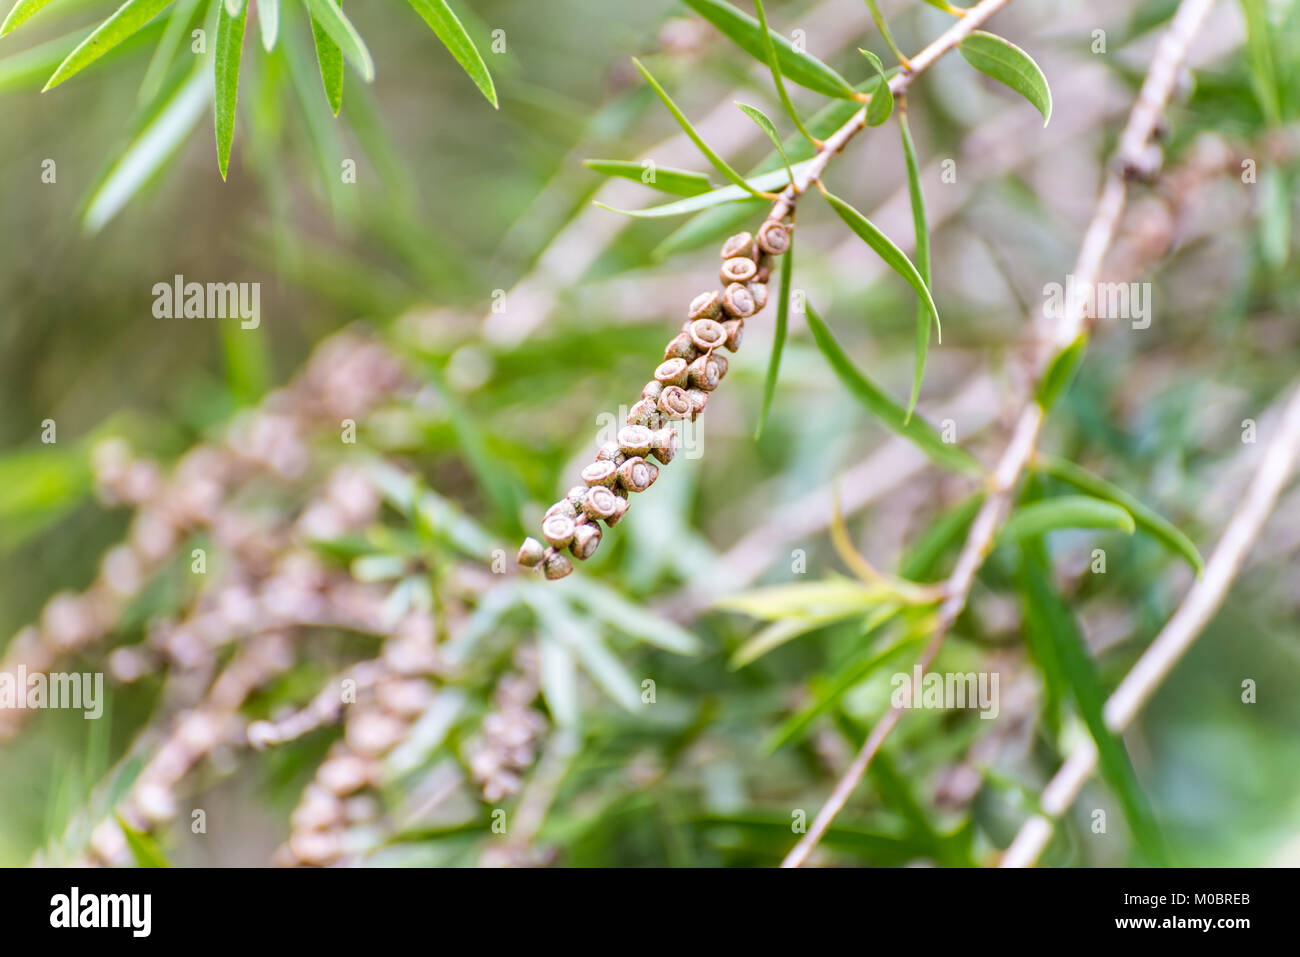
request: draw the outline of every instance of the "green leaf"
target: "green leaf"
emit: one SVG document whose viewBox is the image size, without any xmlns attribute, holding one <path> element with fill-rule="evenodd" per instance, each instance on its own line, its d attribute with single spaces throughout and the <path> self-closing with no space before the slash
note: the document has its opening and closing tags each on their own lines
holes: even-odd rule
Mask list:
<svg viewBox="0 0 1300 957">
<path fill-rule="evenodd" d="M 119 815 L 114 815 L 116 820 L 124 835 L 128 848 L 138 868 L 170 868 L 171 865 L 153 836 L 132 827 Z"/>
<path fill-rule="evenodd" d="M 247 13 L 243 6 L 235 16 L 229 13 L 230 2 L 220 6 L 218 13 L 214 67 L 215 90 L 214 99 L 215 130 L 219 169 L 222 179 L 226 179 L 233 140 L 243 39 L 245 31 Z"/>
<path fill-rule="evenodd" d="M 1204 569 L 1203 559 L 1193 542 L 1174 525 L 1124 490 L 1076 464 L 1054 457 L 1038 456 L 1034 466 L 1044 473 L 1065 482 L 1090 495 L 1116 504 L 1128 512 L 1137 526 L 1186 560 L 1199 577 Z"/>
<path fill-rule="evenodd" d="M 1068 495 L 1037 501 L 1021 507 L 1008 519 L 999 536 L 1002 541 L 1014 541 L 1038 536 L 1051 531 L 1065 529 L 1095 529 L 1118 530 L 1132 535 L 1135 529 L 1135 522 L 1129 511 L 1109 501 L 1082 495 Z"/>
<path fill-rule="evenodd" d="M 852 206 L 829 192 L 824 192 L 825 197 L 842 220 L 892 269 L 911 285 L 936 327 L 938 339 L 942 343 L 942 334 L 938 312 L 927 284 L 910 260 L 881 232 L 864 216 Z"/>
<path fill-rule="evenodd" d="M 1279 91 L 1272 47 L 1273 32 L 1269 22 L 1268 5 L 1266 0 L 1240 0 L 1247 27 L 1247 57 L 1251 74 L 1251 83 L 1265 118 L 1271 126 L 1281 122 L 1281 109 L 1279 103 Z"/>
<path fill-rule="evenodd" d="M 613 654 L 604 646 L 590 621 L 574 609 L 553 590 L 543 585 L 533 585 L 522 592 L 524 601 L 533 609 L 545 633 L 567 648 L 573 654 L 597 685 L 626 711 L 637 712 L 642 708 L 639 684 Z"/>
<path fill-rule="evenodd" d="M 28 20 L 48 4 L 51 0 L 19 0 L 12 8 L 2 24 L 0 24 L 0 36 L 4 36 Z"/>
<path fill-rule="evenodd" d="M 1052 109 L 1052 97 L 1046 78 L 1037 64 L 1025 51 L 1001 37 L 982 31 L 974 31 L 959 43 L 958 50 L 969 64 L 982 73 L 1008 86 L 1026 98 L 1043 115 L 1045 127 L 1050 120 Z"/>
<path fill-rule="evenodd" d="M 151 103 L 162 85 L 188 32 L 195 11 L 202 0 L 179 0 L 168 15 L 166 27 L 162 38 L 158 43 L 140 86 L 137 99 L 140 104 Z"/>
<path fill-rule="evenodd" d="M 245 11 L 245 0 L 225 0 L 224 5 L 226 12 L 232 19 L 240 17 Z"/>
<path fill-rule="evenodd" d="M 1049 568 L 1042 542 L 1031 542 L 1022 553 L 1021 573 L 1044 619 L 1044 627 L 1054 644 L 1061 671 L 1083 718 L 1097 746 L 1102 777 L 1118 796 L 1130 831 L 1150 864 L 1165 863 L 1165 854 L 1150 805 L 1142 791 L 1122 740 L 1106 726 L 1104 719 L 1104 691 L 1096 666 L 1079 631 L 1073 614 L 1052 585 Z"/>
<path fill-rule="evenodd" d="M 90 197 L 82 224 L 87 232 L 93 233 L 102 228 L 159 169 L 189 135 L 212 98 L 212 89 L 203 62 L 198 61 L 188 77 L 166 101 L 156 114 L 140 131 Z"/>
<path fill-rule="evenodd" d="M 498 108 L 498 99 L 492 78 L 480 53 L 460 20 L 444 0 L 408 0 L 413 9 L 422 17 L 494 108 Z"/>
<path fill-rule="evenodd" d="M 882 585 L 866 585 L 853 579 L 836 576 L 822 581 L 766 586 L 722 598 L 713 607 L 735 611 L 764 620 L 811 619 L 827 622 L 863 613 L 897 597 L 893 591 Z"/>
<path fill-rule="evenodd" d="M 90 34 L 91 29 L 85 28 L 30 47 L 20 52 L 0 58 L 0 93 L 21 89 L 40 88 L 46 77 L 65 59 L 69 52 Z"/>
<path fill-rule="evenodd" d="M 538 644 L 539 658 L 539 685 L 555 724 L 561 728 L 576 728 L 579 722 L 580 706 L 578 696 L 576 662 L 571 651 L 555 636 L 544 631 Z"/>
<path fill-rule="evenodd" d="M 762 0 L 754 0 L 759 26 L 759 32 L 763 42 L 765 60 L 768 66 L 783 107 L 800 133 L 809 140 L 814 140 L 804 126 L 790 99 L 782 76 L 779 57 L 773 35 L 768 26 Z M 770 135 L 788 168 L 789 163 L 781 146 L 779 137 L 773 127 Z M 748 108 L 742 106 L 758 123 L 759 119 Z M 760 113 L 764 121 L 768 119 Z M 767 121 L 769 128 L 771 123 Z"/>
<path fill-rule="evenodd" d="M 1083 357 L 1087 343 L 1087 336 L 1082 334 L 1054 357 L 1039 384 L 1036 396 L 1037 403 L 1044 412 L 1049 411 L 1068 385 Z"/>
<path fill-rule="evenodd" d="M 657 262 L 679 253 L 693 250 L 721 241 L 723 237 L 733 234 L 756 217 L 764 215 L 771 205 L 766 199 L 748 198 L 742 200 L 715 206 L 698 213 L 667 236 L 651 253 L 651 258 Z"/>
<path fill-rule="evenodd" d="M 312 16 L 311 23 L 318 63 L 324 91 L 333 114 L 337 116 L 341 109 L 344 79 L 344 62 L 341 49 L 332 39 L 323 26 L 316 18 Z"/>
<path fill-rule="evenodd" d="M 736 186 L 726 186 L 701 194 L 666 204 L 635 210 L 619 209 L 597 201 L 594 205 L 610 211 L 639 218 L 658 218 L 676 216 L 712 208 L 723 204 L 751 198 L 757 190 L 782 188 L 788 181 L 787 170 L 781 169 L 753 177 L 748 182 L 749 189 L 743 190 Z M 796 176 L 805 163 L 794 166 Z M 766 197 L 758 197 L 761 202 L 766 203 Z"/>
<path fill-rule="evenodd" d="M 965 535 L 984 499 L 983 493 L 975 493 L 946 512 L 931 524 L 907 549 L 899 564 L 899 575 L 909 581 L 924 581 L 934 578 L 938 573 L 939 564 L 945 554 Z"/>
<path fill-rule="evenodd" d="M 900 62 L 905 62 L 906 58 L 895 40 L 885 18 L 882 13 L 876 0 L 866 0 L 869 11 L 876 26 L 882 37 L 891 51 Z"/>
<path fill-rule="evenodd" d="M 899 113 L 899 125 L 908 183 L 909 196 L 914 228 L 916 269 L 928 289 L 931 280 L 930 244 L 924 195 L 920 183 L 920 169 L 905 110 Z M 919 301 L 915 319 L 915 353 L 912 385 L 905 417 L 909 421 L 919 399 L 919 393 L 923 381 L 930 339 L 930 316 Z"/>
<path fill-rule="evenodd" d="M 269 53 L 273 51 L 277 43 L 278 37 L 280 13 L 279 0 L 257 0 L 257 13 L 259 22 L 261 42 L 265 51 Z"/>
<path fill-rule="evenodd" d="M 764 380 L 764 392 L 754 436 L 755 442 L 760 438 L 768 416 L 774 396 L 778 379 L 780 366 L 788 331 L 789 304 L 792 284 L 794 243 L 792 233 L 792 241 L 784 255 L 781 270 L 773 343 Z"/>
<path fill-rule="evenodd" d="M 894 105 L 894 99 L 892 91 L 889 87 L 883 65 L 877 55 L 867 49 L 859 48 L 859 52 L 868 60 L 881 80 L 879 87 L 871 96 L 866 113 L 866 119 L 868 126 L 879 126 L 886 122 L 892 113 Z"/>
<path fill-rule="evenodd" d="M 168 6 L 174 0 L 129 0 L 107 19 L 60 64 L 45 86 L 44 91 L 53 88 L 81 71 L 142 28 Z"/>
<path fill-rule="evenodd" d="M 781 158 L 792 184 L 794 178 L 789 161 L 782 145 L 780 136 L 771 120 L 757 108 L 737 101 L 736 105 L 751 118 L 768 137 L 774 145 Z"/>
<path fill-rule="evenodd" d="M 887 427 L 915 444 L 936 463 L 959 472 L 975 475 L 981 471 L 979 464 L 971 455 L 959 447 L 944 442 L 938 432 L 926 421 L 918 417 L 907 419 L 903 410 L 878 387 L 857 370 L 829 329 L 809 303 L 805 303 L 806 319 L 817 345 L 842 383 L 861 403 Z"/>
<path fill-rule="evenodd" d="M 835 71 L 809 54 L 795 51 L 785 38 L 769 30 L 782 74 L 792 82 L 828 96 L 844 99 L 856 99 L 856 94 L 851 85 Z M 758 22 L 722 0 L 683 0 L 685 4 L 723 33 L 758 62 L 765 62 L 765 42 Z"/>
<path fill-rule="evenodd" d="M 553 589 L 565 594 L 592 614 L 614 628 L 650 644 L 681 655 L 697 655 L 700 651 L 700 643 L 696 637 L 675 623 L 625 598 L 621 594 L 587 577 L 572 576 Z"/>
<path fill-rule="evenodd" d="M 345 57 L 360 74 L 367 83 L 374 79 L 374 63 L 364 42 L 336 0 L 304 0 L 314 21 L 319 24 L 339 48 Z"/>
<path fill-rule="evenodd" d="M 695 196 L 708 192 L 714 188 L 706 175 L 692 171 L 654 165 L 646 166 L 643 162 L 596 159 L 583 160 L 585 166 L 604 175 L 632 180 L 670 194 L 684 196 Z"/>
<path fill-rule="evenodd" d="M 633 58 L 633 62 L 687 135 L 710 163 L 723 176 L 745 192 L 758 196 L 759 192 L 748 184 L 739 174 L 705 143 L 693 126 L 668 94 L 638 59 Z"/>
<path fill-rule="evenodd" d="M 862 612 L 855 608 L 842 614 L 782 619 L 773 622 L 748 639 L 733 654 L 728 662 L 728 667 L 734 670 L 744 667 L 761 657 L 792 640 L 848 618 L 855 617 Z M 867 630 L 870 631 L 898 612 L 900 607 L 897 603 L 883 602 L 869 608 L 866 616 Z"/>
</svg>

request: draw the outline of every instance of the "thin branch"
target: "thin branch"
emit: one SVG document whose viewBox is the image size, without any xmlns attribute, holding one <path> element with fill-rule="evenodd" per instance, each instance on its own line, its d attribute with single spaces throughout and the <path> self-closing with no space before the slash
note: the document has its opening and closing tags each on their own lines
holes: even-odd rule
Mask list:
<svg viewBox="0 0 1300 957">
<path fill-rule="evenodd" d="M 1272 510 L 1300 455 L 1300 386 L 1298 382 L 1278 424 L 1276 433 L 1240 505 L 1230 520 L 1201 577 L 1189 591 L 1176 612 L 1106 702 L 1103 714 L 1108 728 L 1118 734 L 1126 728 L 1216 613 Z M 1041 812 L 1027 820 L 1002 858 L 1002 867 L 1023 867 L 1033 865 L 1051 837 L 1053 820 L 1066 812 L 1097 767 L 1098 754 L 1095 743 L 1087 737 L 1072 752 L 1042 793 Z"/>
<path fill-rule="evenodd" d="M 1148 147 L 1191 44 L 1214 0 L 1182 0 L 1166 34 L 1162 37 L 1122 135 L 1072 272 L 1079 289 L 1088 289 L 1096 283 L 1126 204 L 1128 178 L 1136 172 L 1153 175 L 1159 162 L 1149 155 Z M 988 481 L 988 495 L 977 514 L 946 585 L 946 597 L 938 611 L 935 630 L 920 659 L 922 673 L 928 670 L 948 631 L 964 609 L 978 571 L 991 550 L 1010 505 L 1012 494 L 1034 453 L 1045 413 L 1030 391 L 1007 446 Z M 901 709 L 891 708 L 876 726 L 810 828 L 782 862 L 783 867 L 798 867 L 814 848 L 863 777 L 877 749 L 901 718 Z M 1053 330 L 1049 346 L 1038 359 L 1035 382 L 1041 381 L 1058 354 L 1088 332 L 1090 321 L 1084 297 L 1069 297 L 1063 319 Z M 969 24 L 986 4 L 981 3 L 935 44 L 945 41 L 955 29 Z M 934 59 L 925 59 L 929 48 L 912 61 L 920 70 Z M 828 148 L 847 129 L 847 125 L 827 141 Z"/>
</svg>

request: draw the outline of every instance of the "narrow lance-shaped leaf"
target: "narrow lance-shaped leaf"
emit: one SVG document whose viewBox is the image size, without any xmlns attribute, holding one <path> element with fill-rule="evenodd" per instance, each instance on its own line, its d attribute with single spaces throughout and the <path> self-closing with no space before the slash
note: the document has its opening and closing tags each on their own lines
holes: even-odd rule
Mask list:
<svg viewBox="0 0 1300 957">
<path fill-rule="evenodd" d="M 227 176 L 230 154 L 233 140 L 240 68 L 247 13 L 242 7 L 237 15 L 231 16 L 228 2 L 219 9 L 218 14 L 214 68 L 215 91 L 214 98 L 215 131 L 219 170 L 224 181 Z"/>
<path fill-rule="evenodd" d="M 584 160 L 584 166 L 602 174 L 632 180 L 669 194 L 684 196 L 696 196 L 708 192 L 714 188 L 706 175 L 692 171 L 654 165 L 641 162 L 599 159 Z"/>
<path fill-rule="evenodd" d="M 842 220 L 891 268 L 912 286 L 936 326 L 939 341 L 943 342 L 938 312 L 926 283 L 912 263 L 893 242 L 889 239 L 862 214 L 849 204 L 823 189 L 825 197 Z"/>
<path fill-rule="evenodd" d="M 1036 393 L 1036 400 L 1041 409 L 1045 412 L 1050 410 L 1068 385 L 1083 357 L 1087 340 L 1086 335 L 1081 335 L 1069 345 L 1058 353 L 1052 360 L 1039 383 Z"/>
<path fill-rule="evenodd" d="M 148 123 L 116 163 L 90 198 L 83 222 L 86 232 L 95 232 L 111 219 L 125 204 L 158 170 L 198 123 L 213 93 L 208 73 L 199 61 L 189 76 Z"/>
<path fill-rule="evenodd" d="M 2 24 L 0 24 L 0 36 L 4 36 L 28 20 L 52 0 L 19 0 L 12 8 Z"/>
<path fill-rule="evenodd" d="M 794 177 L 790 164 L 783 147 L 779 133 L 770 119 L 760 110 L 755 107 L 737 101 L 737 106 L 757 124 L 774 145 L 786 169 L 791 183 L 793 183 Z"/>
<path fill-rule="evenodd" d="M 687 135 L 710 163 L 727 179 L 743 190 L 757 196 L 762 195 L 747 183 L 744 178 L 707 145 L 686 117 L 668 94 L 638 59 L 633 58 L 633 62 Z"/>
<path fill-rule="evenodd" d="M 280 15 L 279 0 L 257 0 L 257 14 L 259 22 L 261 42 L 264 49 L 268 53 L 274 50 L 278 40 Z"/>
<path fill-rule="evenodd" d="M 1020 572 L 1029 594 L 1045 621 L 1064 679 L 1097 746 L 1102 777 L 1117 795 L 1131 832 L 1150 864 L 1164 863 L 1165 853 L 1149 803 L 1140 788 L 1131 762 L 1122 741 L 1106 725 L 1104 719 L 1104 693 L 1099 674 L 1071 612 L 1052 585 L 1045 551 L 1038 541 L 1027 543 L 1022 555 Z"/>
<path fill-rule="evenodd" d="M 1199 576 L 1203 570 L 1203 560 L 1194 543 L 1174 525 L 1121 488 L 1074 463 L 1054 457 L 1038 456 L 1034 465 L 1044 473 L 1067 483 L 1088 494 L 1114 503 L 1130 513 L 1136 526 L 1152 536 L 1186 560 Z"/>
<path fill-rule="evenodd" d="M 480 53 L 460 20 L 444 0 L 407 0 L 413 8 L 422 17 L 494 108 L 498 108 L 498 99 L 492 78 Z"/>
<path fill-rule="evenodd" d="M 172 11 L 168 14 L 168 21 L 162 39 L 158 42 L 138 92 L 138 103 L 145 104 L 152 102 L 162 85 L 174 61 L 175 55 L 187 33 L 194 13 L 201 0 L 179 0 Z"/>
<path fill-rule="evenodd" d="M 912 213 L 915 242 L 915 261 L 918 272 L 928 289 L 931 280 L 930 244 L 924 195 L 920 183 L 920 168 L 907 119 L 907 113 L 904 108 L 899 114 L 899 125 L 907 175 L 910 204 Z M 930 315 L 918 301 L 915 323 L 915 352 L 913 378 L 905 419 L 910 420 L 918 401 L 927 359 L 930 336 Z"/>
<path fill-rule="evenodd" d="M 323 88 L 332 112 L 337 116 L 341 109 L 345 71 L 342 51 L 325 30 L 321 23 L 312 16 L 311 24 L 317 57 Z"/>
<path fill-rule="evenodd" d="M 353 25 L 343 12 L 339 3 L 334 0 L 304 0 L 314 21 L 317 21 L 342 52 L 344 56 L 360 74 L 366 82 L 372 81 L 374 76 L 374 64 L 366 45 Z"/>
<path fill-rule="evenodd" d="M 999 537 L 1003 541 L 1014 541 L 1043 534 L 1050 531 L 1064 529 L 1093 529 L 1116 530 L 1131 534 L 1135 531 L 1135 520 L 1127 510 L 1113 503 L 1089 496 L 1069 495 L 1045 499 L 1020 507 L 1006 522 Z"/>
<path fill-rule="evenodd" d="M 805 302 L 806 320 L 818 347 L 842 383 L 861 403 L 887 427 L 915 444 L 936 463 L 962 473 L 977 474 L 980 470 L 978 462 L 968 453 L 956 446 L 945 443 L 939 433 L 927 422 L 917 417 L 905 422 L 904 411 L 855 367 L 829 329 L 809 303 Z"/>
<path fill-rule="evenodd" d="M 226 12 L 232 18 L 239 17 L 245 10 L 245 0 L 224 0 L 224 4 Z"/>
<path fill-rule="evenodd" d="M 789 176 L 785 168 L 754 177 L 748 181 L 747 188 L 743 190 L 736 186 L 726 186 L 667 204 L 635 210 L 619 209 L 595 200 L 595 205 L 613 212 L 640 218 L 661 218 L 696 212 L 740 200 L 752 200 L 755 196 L 766 204 L 767 198 L 758 191 L 781 188 L 788 182 Z M 805 164 L 797 164 L 793 169 L 796 175 Z"/>
<path fill-rule="evenodd" d="M 879 7 L 877 0 L 866 0 L 869 11 L 878 30 L 888 46 L 900 63 L 906 66 L 908 62 L 894 38 L 886 20 Z"/>
<path fill-rule="evenodd" d="M 816 142 L 804 126 L 788 94 L 781 71 L 780 60 L 772 32 L 768 26 L 762 0 L 754 0 L 759 26 L 759 31 L 764 47 L 764 56 L 783 107 L 800 133 L 811 142 Z M 774 141 L 788 168 L 789 163 L 785 158 L 779 139 L 773 134 Z"/>
<path fill-rule="evenodd" d="M 793 258 L 794 242 L 792 241 L 784 254 L 782 264 L 774 332 L 774 338 L 764 382 L 764 392 L 758 420 L 754 435 L 756 441 L 760 438 L 774 397 L 783 352 L 788 332 L 788 319 L 793 270 Z"/>
<path fill-rule="evenodd" d="M 780 35 L 770 32 L 783 76 L 792 82 L 828 96 L 844 99 L 856 99 L 857 95 L 851 84 L 831 68 L 809 54 L 794 50 L 790 42 Z M 711 24 L 757 61 L 765 63 L 765 42 L 758 22 L 723 0 L 682 0 L 685 4 Z"/>
<path fill-rule="evenodd" d="M 869 50 L 859 48 L 859 52 L 867 59 L 880 79 L 880 84 L 871 95 L 866 112 L 866 119 L 868 126 L 878 126 L 884 124 L 892 114 L 894 103 L 894 97 L 882 64 L 878 56 Z"/>
<path fill-rule="evenodd" d="M 107 19 L 60 64 L 45 86 L 45 90 L 53 88 L 81 71 L 146 25 L 174 0 L 128 0 L 116 12 Z"/>
<path fill-rule="evenodd" d="M 974 31 L 959 43 L 958 50 L 969 64 L 982 73 L 1010 87 L 1026 98 L 1043 115 L 1045 127 L 1050 120 L 1052 109 L 1052 97 L 1046 78 L 1036 62 L 1025 51 L 1003 38 L 983 31 Z"/>
</svg>

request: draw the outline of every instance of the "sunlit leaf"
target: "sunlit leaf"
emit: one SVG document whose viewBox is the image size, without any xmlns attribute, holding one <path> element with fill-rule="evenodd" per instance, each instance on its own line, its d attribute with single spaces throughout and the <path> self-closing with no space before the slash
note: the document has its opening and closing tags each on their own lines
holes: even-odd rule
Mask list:
<svg viewBox="0 0 1300 957">
<path fill-rule="evenodd" d="M 806 321 L 818 347 L 826 358 L 832 369 L 851 394 L 887 427 L 916 444 L 918 448 L 939 464 L 959 472 L 976 475 L 979 471 L 978 462 L 968 453 L 957 446 L 944 442 L 939 433 L 927 421 L 915 416 L 907 420 L 904 410 L 856 368 L 826 325 L 809 303 L 805 302 Z"/>
<path fill-rule="evenodd" d="M 366 45 L 353 25 L 343 12 L 337 0 L 304 0 L 312 18 L 336 44 L 344 56 L 367 82 L 372 81 L 374 76 L 374 64 Z"/>
<path fill-rule="evenodd" d="M 958 50 L 969 64 L 982 73 L 1008 86 L 1026 98 L 1044 116 L 1044 126 L 1050 121 L 1052 109 L 1052 97 L 1046 78 L 1036 62 L 1023 50 L 1001 37 L 982 31 L 974 31 L 959 43 Z"/>
<path fill-rule="evenodd" d="M 770 70 L 781 104 L 797 129 L 806 139 L 813 139 L 804 126 L 788 94 L 781 71 L 780 58 L 773 34 L 768 25 L 762 0 L 754 0 L 756 12 L 758 16 L 759 34 L 763 42 L 764 58 Z M 781 146 L 779 137 L 773 127 L 769 134 L 788 168 L 789 163 Z M 742 106 L 745 111 L 759 122 L 750 108 Z M 763 120 L 768 119 L 760 113 Z M 771 127 L 770 120 L 766 126 Z"/>
<path fill-rule="evenodd" d="M 770 31 L 783 77 L 795 83 L 828 96 L 854 100 L 856 94 L 851 85 L 835 71 L 809 54 L 795 51 L 787 39 Z M 723 33 L 757 61 L 766 62 L 764 40 L 758 22 L 722 0 L 682 0 L 685 4 Z"/>
<path fill-rule="evenodd" d="M 888 85 L 883 65 L 877 55 L 868 50 L 860 48 L 859 51 L 870 63 L 881 81 L 876 91 L 871 94 L 871 98 L 866 110 L 866 119 L 868 126 L 879 126 L 886 122 L 892 113 L 894 105 L 894 99 L 893 94 Z"/>
<path fill-rule="evenodd" d="M 247 14 L 241 2 L 238 14 L 230 14 L 230 2 L 219 7 L 214 60 L 214 78 L 215 82 L 214 105 L 215 130 L 219 169 L 222 179 L 226 179 L 233 139 L 243 41 Z"/>
<path fill-rule="evenodd" d="M 17 0 L 0 27 L 0 36 L 4 36 L 28 20 L 48 4 L 52 0 Z"/>
<path fill-rule="evenodd" d="M 793 182 L 793 174 L 790 170 L 790 164 L 783 147 L 779 133 L 770 119 L 760 110 L 755 107 L 743 103 L 737 102 L 737 106 L 754 121 L 774 145 L 780 156 L 789 176 L 791 182 Z"/>
<path fill-rule="evenodd" d="M 275 49 L 278 39 L 280 15 L 279 0 L 256 0 L 261 40 L 264 50 L 269 53 Z"/>
<path fill-rule="evenodd" d="M 194 14 L 202 0 L 178 0 L 167 17 L 167 24 L 162 38 L 158 43 L 140 86 L 137 100 L 143 104 L 151 103 L 163 83 L 187 34 Z"/>
<path fill-rule="evenodd" d="M 407 0 L 429 26 L 494 108 L 498 108 L 498 98 L 492 78 L 480 53 L 460 20 L 444 0 Z"/>
<path fill-rule="evenodd" d="M 337 116 L 341 109 L 345 71 L 342 51 L 325 30 L 322 24 L 313 17 L 311 23 L 320 74 L 324 91 L 332 112 Z"/>
<path fill-rule="evenodd" d="M 683 196 L 695 196 L 708 192 L 714 188 L 705 174 L 657 165 L 647 166 L 641 162 L 598 159 L 583 160 L 585 166 L 604 175 L 632 180 L 666 193 Z"/>
<path fill-rule="evenodd" d="M 869 586 L 848 578 L 834 577 L 825 580 L 805 583 L 766 586 L 720 599 L 715 606 L 721 609 L 741 612 L 752 617 L 767 620 L 780 620 L 796 618 L 830 621 L 865 612 L 894 598 L 894 592 L 883 586 Z"/>
<path fill-rule="evenodd" d="M 141 868 L 171 868 L 171 864 L 153 836 L 130 826 L 120 815 L 114 816 L 123 833 L 128 849 L 137 866 Z"/>
<path fill-rule="evenodd" d="M 128 0 L 118 10 L 107 19 L 60 64 L 45 86 L 45 90 L 53 88 L 81 71 L 145 26 L 174 0 Z"/>
<path fill-rule="evenodd" d="M 1050 410 L 1073 378 L 1075 372 L 1083 357 L 1087 342 L 1086 336 L 1081 335 L 1052 359 L 1039 384 L 1036 396 L 1037 403 L 1045 411 Z"/>
</svg>

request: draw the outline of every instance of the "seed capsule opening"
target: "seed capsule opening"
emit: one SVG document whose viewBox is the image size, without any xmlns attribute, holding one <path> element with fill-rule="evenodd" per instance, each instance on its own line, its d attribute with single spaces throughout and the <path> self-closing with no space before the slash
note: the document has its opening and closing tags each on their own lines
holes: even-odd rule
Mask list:
<svg viewBox="0 0 1300 957">
<path fill-rule="evenodd" d="M 543 570 L 545 577 L 549 580 L 555 580 L 563 578 L 572 573 L 574 566 L 569 557 L 558 551 L 553 551 L 548 553 L 543 562 Z"/>
<path fill-rule="evenodd" d="M 579 527 L 576 531 L 573 541 L 570 546 L 570 550 L 575 557 L 584 561 L 594 554 L 600 543 L 602 535 L 600 526 L 595 524 L 589 524 Z"/>
<path fill-rule="evenodd" d="M 723 323 L 723 326 L 726 331 L 727 337 L 724 344 L 729 351 L 734 352 L 738 351 L 743 338 L 744 327 L 744 323 L 743 319 L 730 319 Z"/>
<path fill-rule="evenodd" d="M 788 228 L 784 224 L 774 221 L 768 221 L 759 229 L 757 237 L 757 245 L 762 251 L 771 255 L 780 255 L 787 251 L 790 245 L 790 236 Z"/>
<path fill-rule="evenodd" d="M 683 331 L 670 341 L 665 351 L 665 359 L 680 358 L 690 361 L 697 355 L 698 351 L 690 336 L 686 330 L 694 320 L 687 320 Z"/>
<path fill-rule="evenodd" d="M 719 367 L 714 361 L 712 355 L 705 355 L 696 359 L 689 368 L 689 382 L 692 387 L 705 391 L 712 391 L 717 385 L 720 378 Z"/>
<path fill-rule="evenodd" d="M 651 485 L 657 476 L 657 469 L 640 457 L 629 458 L 619 469 L 619 480 L 623 487 L 631 492 L 642 492 Z"/>
<path fill-rule="evenodd" d="M 688 320 L 693 320 L 701 318 L 717 318 L 721 313 L 721 294 L 715 290 L 702 293 L 693 299 L 688 309 Z"/>
<path fill-rule="evenodd" d="M 588 486 L 611 485 L 615 480 L 617 466 L 611 461 L 602 460 L 594 462 L 583 468 L 580 477 Z"/>
<path fill-rule="evenodd" d="M 605 519 L 616 511 L 618 498 L 612 490 L 605 486 L 599 486 L 591 489 L 584 503 L 584 513 L 592 520 Z"/>
<path fill-rule="evenodd" d="M 641 426 L 626 426 L 618 432 L 618 443 L 621 449 L 628 457 L 643 456 L 648 452 L 654 440 L 655 433 L 647 427 Z"/>
<path fill-rule="evenodd" d="M 745 285 L 738 283 L 734 283 L 726 287 L 723 297 L 726 313 L 734 318 L 746 318 L 753 315 L 756 311 L 753 296 Z"/>
<path fill-rule="evenodd" d="M 749 282 L 757 273 L 758 267 L 755 261 L 748 257 L 735 257 L 724 261 L 720 270 L 721 281 L 725 284 L 736 282 Z"/>
<path fill-rule="evenodd" d="M 573 538 L 576 528 L 574 519 L 566 515 L 556 513 L 545 519 L 542 525 L 542 534 L 549 544 L 556 548 L 562 548 L 568 545 Z"/>
<path fill-rule="evenodd" d="M 677 418 L 685 417 L 691 414 L 693 406 L 684 389 L 677 386 L 670 386 L 665 388 L 658 401 L 658 408 L 667 416 Z"/>
<path fill-rule="evenodd" d="M 675 456 L 677 449 L 678 432 L 672 428 L 665 428 L 654 432 L 651 453 L 661 463 L 665 465 L 672 461 Z"/>
<path fill-rule="evenodd" d="M 726 331 L 718 321 L 705 319 L 692 322 L 690 329 L 690 336 L 695 345 L 702 351 L 708 352 L 722 344 L 726 338 Z"/>
<path fill-rule="evenodd" d="M 666 386 L 673 385 L 682 386 L 686 385 L 688 362 L 682 358 L 669 358 L 660 364 L 656 369 L 654 375 L 656 380 Z M 698 320 L 702 322 L 708 322 L 712 320 Z"/>
<path fill-rule="evenodd" d="M 724 260 L 742 256 L 752 256 L 754 237 L 747 231 L 733 235 L 724 242 L 721 251 L 721 256 Z"/>
</svg>

